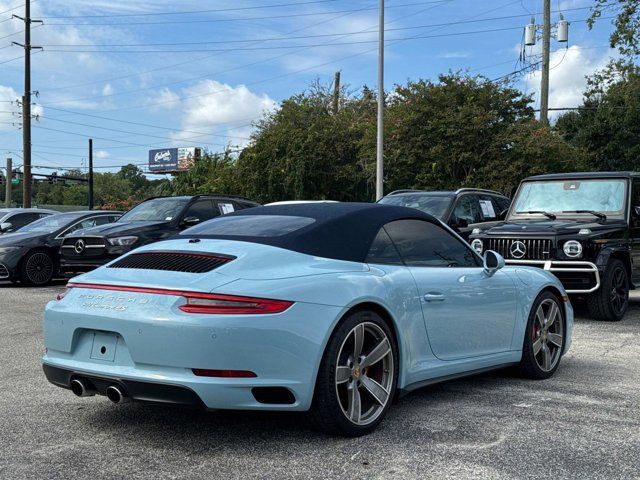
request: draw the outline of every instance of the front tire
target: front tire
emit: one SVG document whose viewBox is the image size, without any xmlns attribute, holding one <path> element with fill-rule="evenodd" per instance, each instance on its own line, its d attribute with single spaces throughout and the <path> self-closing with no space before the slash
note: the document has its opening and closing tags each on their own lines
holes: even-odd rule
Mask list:
<svg viewBox="0 0 640 480">
<path fill-rule="evenodd" d="M 590 315 L 594 320 L 619 321 L 624 317 L 628 307 L 629 295 L 629 281 L 627 271 L 622 261 L 613 257 L 607 264 L 600 288 L 586 299 Z"/>
<path fill-rule="evenodd" d="M 398 370 L 398 350 L 396 341 L 388 326 L 377 313 L 367 310 L 360 310 L 349 314 L 339 325 L 329 340 L 318 373 L 311 411 L 312 417 L 318 428 L 329 434 L 355 437 L 371 433 L 382 420 L 391 406 L 397 384 Z"/>
<path fill-rule="evenodd" d="M 537 297 L 531 309 L 526 328 L 520 369 L 524 377 L 535 379 L 545 379 L 551 377 L 559 366 L 565 342 L 565 332 L 564 309 L 558 297 L 549 291 L 544 291 Z"/>
<path fill-rule="evenodd" d="M 55 273 L 55 262 L 52 256 L 48 252 L 39 250 L 28 253 L 23 260 L 20 269 L 20 282 L 28 286 L 44 286 L 51 282 Z"/>
</svg>

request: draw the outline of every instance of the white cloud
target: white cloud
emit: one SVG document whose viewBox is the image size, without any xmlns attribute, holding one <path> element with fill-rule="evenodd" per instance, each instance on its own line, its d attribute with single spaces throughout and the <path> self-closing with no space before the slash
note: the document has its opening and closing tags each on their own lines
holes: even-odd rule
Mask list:
<svg viewBox="0 0 640 480">
<path fill-rule="evenodd" d="M 97 159 L 105 159 L 110 157 L 110 153 L 104 150 L 99 150 L 94 153 L 94 154 Z"/>
<path fill-rule="evenodd" d="M 175 144 L 197 144 L 203 142 L 223 145 L 225 140 L 234 145 L 243 145 L 247 143 L 245 138 L 251 132 L 251 123 L 259 119 L 265 111 L 276 109 L 276 102 L 265 94 L 257 94 L 248 89 L 245 85 L 232 86 L 213 80 L 204 80 L 191 87 L 182 90 L 180 96 L 166 89 L 159 93 L 159 102 L 163 98 L 171 99 L 170 107 L 179 105 L 182 112 L 181 131 L 173 133 L 171 137 Z M 193 132 L 205 132 L 210 135 L 203 136 Z"/>
<path fill-rule="evenodd" d="M 565 51 L 557 51 L 552 53 L 550 63 L 550 86 L 549 103 L 550 107 L 575 107 L 581 105 L 583 98 L 583 94 L 587 84 L 586 77 L 603 68 L 609 60 L 609 53 L 596 57 L 587 49 L 582 49 L 578 46 L 571 46 Z M 538 70 L 524 80 L 527 90 L 539 92 L 541 77 L 541 72 Z M 535 102 L 540 102 L 537 94 Z"/>
<path fill-rule="evenodd" d="M 108 96 L 113 94 L 114 92 L 114 90 L 111 84 L 110 83 L 106 83 L 108 84 L 105 84 L 102 90 L 102 95 L 104 96 Z"/>
</svg>

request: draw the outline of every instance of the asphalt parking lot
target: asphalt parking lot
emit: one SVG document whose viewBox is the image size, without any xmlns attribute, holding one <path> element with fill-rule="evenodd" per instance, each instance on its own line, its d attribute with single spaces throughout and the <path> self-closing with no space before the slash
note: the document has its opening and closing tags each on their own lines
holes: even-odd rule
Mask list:
<svg viewBox="0 0 640 480">
<path fill-rule="evenodd" d="M 12 478 L 459 478 L 640 478 L 640 294 L 635 294 L 629 314 L 622 323 L 608 324 L 577 318 L 573 345 L 554 378 L 541 382 L 522 380 L 504 371 L 430 387 L 403 398 L 373 435 L 356 439 L 331 438 L 311 430 L 304 415 L 233 412 L 204 412 L 135 404 L 113 405 L 103 397 L 76 398 L 68 391 L 47 384 L 39 362 L 43 347 L 40 321 L 45 303 L 62 290 L 62 284 L 44 289 L 17 288 L 8 284 L 0 285 L 0 478 Z"/>
</svg>

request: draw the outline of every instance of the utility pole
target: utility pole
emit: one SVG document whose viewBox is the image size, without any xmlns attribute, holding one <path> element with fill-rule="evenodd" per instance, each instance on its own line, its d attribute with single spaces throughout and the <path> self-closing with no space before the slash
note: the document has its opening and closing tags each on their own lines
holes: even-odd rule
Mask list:
<svg viewBox="0 0 640 480">
<path fill-rule="evenodd" d="M 12 192 L 12 158 L 6 158 L 6 177 L 5 200 L 5 204 L 7 208 L 11 208 Z"/>
<path fill-rule="evenodd" d="M 550 59 L 551 27 L 551 0 L 543 0 L 543 19 L 542 38 L 543 42 L 542 49 L 542 67 L 541 84 L 540 107 L 540 122 L 544 125 L 548 125 L 549 91 Z"/>
<path fill-rule="evenodd" d="M 340 89 L 340 80 L 341 72 L 337 71 L 335 74 L 334 86 L 333 101 L 333 114 L 337 114 L 339 109 Z"/>
<path fill-rule="evenodd" d="M 378 101 L 377 124 L 377 138 L 376 161 L 376 200 L 380 200 L 384 195 L 383 175 L 384 175 L 384 80 L 384 15 L 385 11 L 384 4 L 384 0 L 380 0 L 379 11 L 379 43 L 378 66 Z"/>
<path fill-rule="evenodd" d="M 12 16 L 20 19 L 25 23 L 24 33 L 25 31 L 24 44 L 13 42 L 13 44 L 20 46 L 24 49 L 25 53 L 24 72 L 24 94 L 22 98 L 22 116 L 23 138 L 23 208 L 31 208 L 31 120 L 31 69 L 30 54 L 32 49 L 38 49 L 42 47 L 31 46 L 31 24 L 35 22 L 43 23 L 41 20 L 31 20 L 30 0 L 25 0 L 25 16 L 21 17 L 17 15 Z"/>
<path fill-rule="evenodd" d="M 91 138 L 89 140 L 89 158 L 88 183 L 89 205 L 89 210 L 92 210 L 94 207 L 94 194 L 93 171 L 93 142 Z"/>
</svg>

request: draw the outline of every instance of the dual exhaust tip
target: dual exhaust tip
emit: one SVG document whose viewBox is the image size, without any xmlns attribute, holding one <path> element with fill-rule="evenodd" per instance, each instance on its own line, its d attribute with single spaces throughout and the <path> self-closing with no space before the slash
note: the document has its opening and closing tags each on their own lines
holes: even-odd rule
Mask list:
<svg viewBox="0 0 640 480">
<path fill-rule="evenodd" d="M 90 383 L 80 379 L 73 379 L 70 384 L 70 388 L 75 395 L 79 397 L 95 396 L 97 392 L 94 387 Z M 128 403 L 131 399 L 125 394 L 119 386 L 115 385 L 111 385 L 106 388 L 105 394 L 110 401 L 116 404 Z"/>
</svg>

